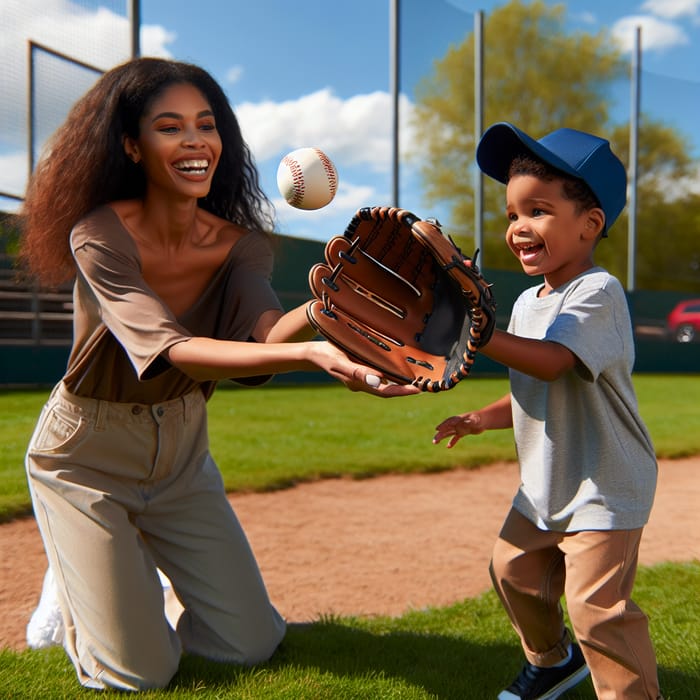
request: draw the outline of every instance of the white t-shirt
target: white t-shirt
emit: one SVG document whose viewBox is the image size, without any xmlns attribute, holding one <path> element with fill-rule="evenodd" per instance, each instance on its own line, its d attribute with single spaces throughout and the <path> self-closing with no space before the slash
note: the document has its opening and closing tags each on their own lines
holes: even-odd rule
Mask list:
<svg viewBox="0 0 700 700">
<path fill-rule="evenodd" d="M 657 478 L 657 464 L 651 439 L 639 413 L 631 376 L 634 362 L 634 346 L 631 322 L 625 294 L 618 280 L 599 267 L 594 267 L 542 298 L 537 297 L 539 286 L 524 291 L 514 305 L 508 331 L 519 336 L 557 342 L 571 350 L 578 359 L 577 367 L 555 381 L 545 382 L 513 370 L 510 374 L 515 439 L 521 471 L 521 485 L 513 503 L 516 509 L 541 529 L 568 532 L 587 530 L 632 529 L 641 527 L 647 522 L 653 501 Z"/>
</svg>

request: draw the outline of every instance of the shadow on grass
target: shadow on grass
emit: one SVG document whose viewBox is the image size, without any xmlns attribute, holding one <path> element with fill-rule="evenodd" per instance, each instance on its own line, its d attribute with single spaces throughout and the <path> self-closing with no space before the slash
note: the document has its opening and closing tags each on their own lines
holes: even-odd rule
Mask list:
<svg viewBox="0 0 700 700">
<path fill-rule="evenodd" d="M 694 700 L 700 697 L 700 667 L 696 667 L 694 671 L 690 670 L 686 671 L 680 671 L 676 669 L 670 669 L 660 666 L 658 671 L 660 684 L 665 700 Z"/>
<path fill-rule="evenodd" d="M 494 698 L 502 687 L 496 687 L 483 672 L 480 659 L 496 656 L 518 656 L 512 648 L 496 646 L 488 650 L 461 639 L 433 634 L 417 634 L 406 632 L 375 633 L 341 624 L 321 622 L 306 626 L 292 626 L 285 640 L 271 661 L 263 666 L 273 675 L 283 671 L 291 681 L 304 685 L 316 685 L 320 697 L 352 697 L 353 688 L 359 693 L 354 697 L 421 697 L 426 695 L 438 698 Z M 199 659 L 185 658 L 171 687 L 194 688 L 203 675 L 207 678 L 207 688 L 212 691 L 214 683 L 235 692 L 235 687 L 250 670 L 237 672 L 230 667 L 222 666 L 217 669 Z M 400 688 L 420 691 L 415 695 L 398 694 Z M 335 686 L 336 694 L 321 691 L 327 682 L 329 691 Z"/>
<path fill-rule="evenodd" d="M 480 700 L 495 697 L 519 671 L 522 659 L 518 644 L 478 643 L 460 637 L 404 631 L 376 632 L 350 626 L 346 623 L 329 621 L 290 626 L 287 636 L 272 660 L 263 666 L 273 675 L 283 671 L 292 676 L 288 680 L 308 686 L 305 677 L 312 676 L 318 695 L 304 693 L 302 697 L 345 698 L 427 698 Z M 209 691 L 216 683 L 232 692 L 248 671 L 234 671 L 225 665 L 214 671 L 209 663 L 202 669 L 202 660 L 185 658 L 171 687 L 196 688 L 197 679 L 205 675 Z M 569 695 L 570 699 L 595 700 L 590 680 L 581 685 L 583 692 Z M 328 681 L 327 693 L 323 693 L 323 677 Z"/>
<path fill-rule="evenodd" d="M 279 686 L 269 697 L 340 698 L 427 698 L 472 700 L 493 699 L 517 675 L 523 662 L 522 652 L 517 642 L 476 642 L 462 637 L 399 631 L 377 632 L 350 626 L 348 622 L 327 621 L 304 625 L 291 625 L 286 638 L 271 661 L 261 666 Z M 171 688 L 196 688 L 198 679 L 205 677 L 207 690 L 227 690 L 235 693 L 237 688 L 253 670 L 213 664 L 200 659 L 185 658 Z M 659 670 L 660 681 L 666 700 L 697 700 L 700 686 L 700 669 L 669 669 L 662 666 Z M 587 679 L 563 696 L 568 700 L 596 700 L 592 682 Z M 279 688 L 286 685 L 291 695 L 282 694 Z M 277 674 L 285 672 L 288 680 L 283 683 Z"/>
<path fill-rule="evenodd" d="M 340 700 L 359 698 L 389 700 L 453 700 L 492 700 L 518 671 L 523 658 L 516 643 L 473 642 L 456 636 L 395 631 L 384 633 L 355 628 L 339 622 L 319 622 L 314 624 L 291 626 L 287 637 L 271 661 L 253 668 L 243 668 L 186 656 L 168 689 L 143 693 L 139 697 L 213 698 Z M 94 693 L 79 686 L 72 667 L 61 649 L 55 648 L 44 652 L 0 653 L 4 682 L 0 697 L 56 699 L 95 697 Z M 668 669 L 661 666 L 659 673 L 666 700 L 697 700 L 700 686 L 700 669 Z M 590 679 L 565 695 L 566 700 L 596 700 Z M 99 696 L 126 697 L 123 693 L 107 690 Z"/>
<path fill-rule="evenodd" d="M 492 642 L 485 646 L 461 637 L 408 631 L 372 632 L 333 622 L 321 622 L 297 632 L 292 629 L 288 643 L 290 650 L 282 649 L 283 654 L 290 654 L 289 662 L 300 666 L 308 664 L 337 677 L 357 677 L 376 676 L 397 679 L 409 686 L 416 687 L 437 698 L 495 697 L 504 685 L 496 670 L 500 666 L 508 666 L 515 662 L 515 673 L 519 666 L 518 650 L 511 646 Z M 510 658 L 511 664 L 500 662 Z"/>
</svg>

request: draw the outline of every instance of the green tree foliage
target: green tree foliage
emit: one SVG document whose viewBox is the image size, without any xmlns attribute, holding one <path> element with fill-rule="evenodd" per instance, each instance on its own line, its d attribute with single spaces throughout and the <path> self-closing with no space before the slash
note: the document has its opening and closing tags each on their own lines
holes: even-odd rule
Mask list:
<svg viewBox="0 0 700 700">
<path fill-rule="evenodd" d="M 510 121 L 537 138 L 562 126 L 589 131 L 609 138 L 615 151 L 627 164 L 629 149 L 629 124 L 612 124 L 609 99 L 615 90 L 629 90 L 629 68 L 606 30 L 595 34 L 582 32 L 566 33 L 564 4 L 551 6 L 540 0 L 529 3 L 513 0 L 490 13 L 484 24 L 484 113 L 486 126 L 501 121 Z M 450 230 L 466 252 L 473 248 L 475 158 L 474 113 L 474 37 L 470 33 L 460 45 L 453 45 L 418 86 L 413 125 L 416 135 L 414 155 L 419 159 L 427 207 L 439 204 L 450 208 Z M 637 263 L 637 287 L 699 290 L 697 242 L 689 232 L 698 230 L 698 197 L 668 184 L 681 182 L 690 175 L 693 163 L 687 156 L 682 136 L 658 123 L 644 121 L 640 128 L 638 211 L 638 249 L 643 252 Z M 488 267 L 517 270 L 521 268 L 502 242 L 505 225 L 503 185 L 484 178 L 484 256 Z M 627 212 L 613 227 L 610 238 L 600 244 L 597 260 L 623 281 L 627 278 Z M 682 238 L 663 251 L 659 251 L 659 231 Z M 666 281 L 659 281 L 660 257 L 664 259 L 661 268 L 672 276 Z M 678 256 L 687 266 L 683 276 L 677 276 Z"/>
<path fill-rule="evenodd" d="M 4 258 L 4 255 L 8 257 L 15 254 L 17 250 L 19 242 L 19 227 L 15 216 L 11 214 L 0 212 L 0 258 Z M 3 259 L 0 259 L 0 265 L 9 264 L 9 262 Z"/>
<path fill-rule="evenodd" d="M 691 192 L 688 185 L 698 172 L 698 163 L 690 158 L 684 137 L 675 130 L 660 123 L 641 118 L 638 159 L 637 217 L 637 244 L 635 288 L 652 290 L 700 292 L 700 248 L 697 242 L 697 233 L 700 229 L 700 196 Z M 629 210 L 626 209 L 607 240 L 599 245 L 595 259 L 622 279 L 627 280 L 627 233 Z M 629 126 L 625 124 L 613 128 L 610 137 L 624 163 L 629 162 Z"/>
</svg>

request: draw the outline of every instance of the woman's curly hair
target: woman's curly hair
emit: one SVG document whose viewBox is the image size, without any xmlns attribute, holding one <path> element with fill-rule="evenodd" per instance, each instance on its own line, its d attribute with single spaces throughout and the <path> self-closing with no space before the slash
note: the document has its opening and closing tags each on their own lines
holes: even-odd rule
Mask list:
<svg viewBox="0 0 700 700">
<path fill-rule="evenodd" d="M 66 120 L 53 136 L 29 183 L 20 216 L 22 231 L 19 254 L 19 265 L 43 285 L 51 286 L 70 280 L 75 271 L 69 244 L 70 233 L 74 224 L 93 209 L 112 201 L 144 197 L 146 182 L 142 169 L 126 156 L 123 146 L 124 136 L 139 138 L 139 119 L 161 93 L 173 84 L 190 84 L 200 90 L 212 108 L 223 149 L 208 195 L 199 201 L 199 207 L 250 230 L 270 233 L 274 227 L 271 204 L 261 189 L 256 166 L 225 93 L 209 73 L 196 65 L 157 58 L 137 58 L 106 72 L 89 91 L 73 106 Z"/>
</svg>

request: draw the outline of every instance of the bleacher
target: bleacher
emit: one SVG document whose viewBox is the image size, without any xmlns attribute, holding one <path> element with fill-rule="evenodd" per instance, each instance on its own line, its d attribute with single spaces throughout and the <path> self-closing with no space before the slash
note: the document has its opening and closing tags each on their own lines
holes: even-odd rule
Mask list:
<svg viewBox="0 0 700 700">
<path fill-rule="evenodd" d="M 53 291 L 36 290 L 30 286 L 21 284 L 10 265 L 3 263 L 0 267 L 0 345 L 25 346 L 67 346 L 71 344 L 72 326 L 72 299 L 71 284 Z"/>
</svg>

